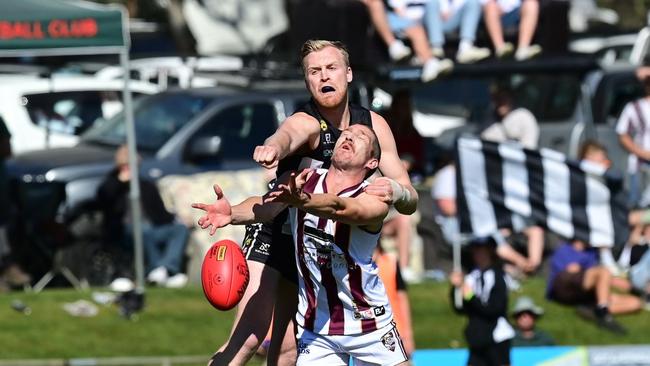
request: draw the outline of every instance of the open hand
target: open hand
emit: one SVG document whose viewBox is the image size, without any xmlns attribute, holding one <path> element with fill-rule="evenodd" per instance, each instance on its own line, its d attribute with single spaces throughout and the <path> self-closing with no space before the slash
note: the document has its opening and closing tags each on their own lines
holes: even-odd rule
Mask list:
<svg viewBox="0 0 650 366">
<path fill-rule="evenodd" d="M 303 187 L 313 171 L 312 169 L 305 169 L 299 173 L 292 172 L 289 178 L 288 184 L 278 184 L 275 189 L 266 196 L 264 202 L 279 202 L 288 204 L 292 206 L 297 206 L 303 203 L 308 199 L 308 195 L 303 192 Z"/>
<path fill-rule="evenodd" d="M 232 221 L 232 212 L 230 203 L 224 196 L 221 188 L 216 184 L 213 186 L 217 199 L 214 204 L 192 203 L 191 207 L 205 211 L 205 215 L 199 218 L 198 225 L 203 229 L 211 228 L 210 229 L 209 235 L 214 235 L 217 229 L 229 225 Z"/>
</svg>

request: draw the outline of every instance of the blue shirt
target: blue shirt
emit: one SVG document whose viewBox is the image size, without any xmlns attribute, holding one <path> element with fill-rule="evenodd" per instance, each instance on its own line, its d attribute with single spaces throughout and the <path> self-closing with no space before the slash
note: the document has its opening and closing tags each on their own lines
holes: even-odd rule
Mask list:
<svg viewBox="0 0 650 366">
<path fill-rule="evenodd" d="M 576 250 L 571 243 L 567 243 L 565 242 L 556 249 L 551 259 L 551 265 L 550 272 L 547 284 L 546 296 L 549 298 L 553 283 L 558 274 L 566 270 L 569 265 L 576 262 L 581 267 L 581 271 L 584 271 L 599 264 L 598 257 L 596 249 L 589 247 L 582 251 Z"/>
</svg>

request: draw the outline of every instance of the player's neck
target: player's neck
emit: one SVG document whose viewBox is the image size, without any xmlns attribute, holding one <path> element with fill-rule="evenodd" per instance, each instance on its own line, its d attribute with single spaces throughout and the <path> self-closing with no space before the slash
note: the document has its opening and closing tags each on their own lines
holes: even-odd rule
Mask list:
<svg viewBox="0 0 650 366">
<path fill-rule="evenodd" d="M 343 190 L 361 183 L 364 179 L 365 175 L 365 169 L 359 170 L 351 170 L 338 168 L 333 165 L 328 170 L 326 178 L 327 189 L 328 193 L 332 193 L 337 194 Z"/>
<path fill-rule="evenodd" d="M 326 107 L 319 105 L 317 107 L 320 114 L 324 118 L 332 124 L 337 128 L 341 130 L 347 128 L 350 124 L 350 116 L 347 98 L 345 98 L 344 102 L 336 106 L 332 107 Z"/>
</svg>

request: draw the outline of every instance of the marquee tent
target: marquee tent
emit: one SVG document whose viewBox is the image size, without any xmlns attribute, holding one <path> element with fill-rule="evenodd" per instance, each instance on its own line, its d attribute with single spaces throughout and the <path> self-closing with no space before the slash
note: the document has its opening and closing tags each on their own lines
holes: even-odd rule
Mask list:
<svg viewBox="0 0 650 366">
<path fill-rule="evenodd" d="M 102 5 L 90 2 L 77 0 L 0 0 L 0 57 L 81 55 L 94 54 L 119 54 L 121 66 L 125 69 L 124 75 L 129 75 L 129 53 L 130 44 L 127 13 L 123 7 L 115 5 Z M 128 76 L 124 83 L 123 101 L 126 120 L 130 167 L 134 173 L 131 182 L 131 192 L 130 196 L 134 217 L 135 269 L 137 281 L 136 293 L 144 293 L 143 255 L 142 242 L 140 195 L 137 168 L 135 136 L 132 102 Z"/>
</svg>

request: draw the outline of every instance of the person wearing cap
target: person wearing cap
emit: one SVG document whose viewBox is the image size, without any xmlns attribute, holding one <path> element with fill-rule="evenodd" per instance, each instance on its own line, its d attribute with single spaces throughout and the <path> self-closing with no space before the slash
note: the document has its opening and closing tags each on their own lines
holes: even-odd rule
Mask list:
<svg viewBox="0 0 650 366">
<path fill-rule="evenodd" d="M 641 98 L 628 102 L 621 113 L 616 126 L 616 130 L 621 146 L 629 153 L 627 170 L 629 181 L 629 204 L 633 207 L 644 207 L 650 205 L 650 192 L 647 188 L 650 181 L 650 56 L 646 56 L 636 71 L 636 76 L 642 85 L 644 94 Z"/>
<path fill-rule="evenodd" d="M 518 298 L 511 313 L 515 323 L 515 336 L 511 344 L 516 347 L 545 346 L 551 346 L 555 344 L 554 339 L 547 333 L 536 328 L 536 322 L 544 313 L 543 309 L 535 304 L 532 299 L 526 296 Z"/>
<path fill-rule="evenodd" d="M 496 251 L 496 242 L 493 237 L 472 239 L 469 243 L 472 260 L 476 268 L 464 277 L 462 272 L 455 271 L 450 274 L 450 281 L 452 285 L 452 303 L 456 311 L 466 314 L 468 318 L 468 323 L 465 329 L 465 336 L 469 349 L 468 365 L 476 366 L 483 365 L 498 366 L 510 364 L 510 356 L 511 340 L 515 334 L 514 330 L 507 320 L 508 294 L 504 272 L 499 263 Z M 457 302 L 457 291 L 461 293 L 462 301 Z"/>
</svg>

